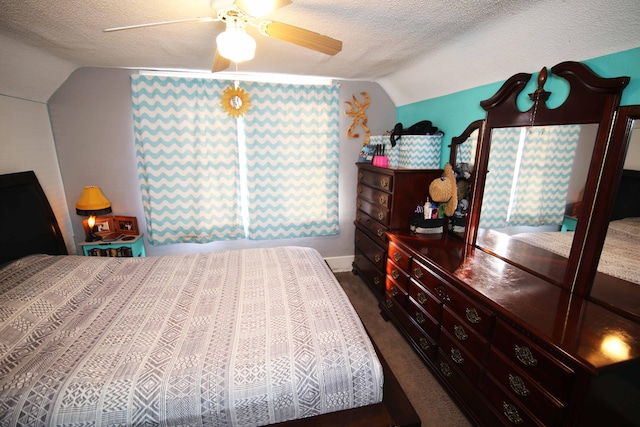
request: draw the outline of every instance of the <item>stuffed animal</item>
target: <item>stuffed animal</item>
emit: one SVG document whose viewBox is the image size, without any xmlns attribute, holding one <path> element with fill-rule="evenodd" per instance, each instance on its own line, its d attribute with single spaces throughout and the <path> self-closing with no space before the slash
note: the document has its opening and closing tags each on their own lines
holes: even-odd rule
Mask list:
<svg viewBox="0 0 640 427">
<path fill-rule="evenodd" d="M 452 216 L 456 209 L 458 204 L 456 179 L 451 165 L 447 163 L 444 168 L 443 176 L 432 181 L 429 187 L 429 193 L 432 201 L 443 203 L 446 203 L 444 213 L 447 216 Z"/>
</svg>

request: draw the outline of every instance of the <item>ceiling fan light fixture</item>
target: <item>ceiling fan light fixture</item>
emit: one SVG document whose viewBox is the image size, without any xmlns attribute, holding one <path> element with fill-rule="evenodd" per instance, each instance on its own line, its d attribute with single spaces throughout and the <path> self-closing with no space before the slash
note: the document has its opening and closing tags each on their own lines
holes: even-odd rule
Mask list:
<svg viewBox="0 0 640 427">
<path fill-rule="evenodd" d="M 218 35 L 216 39 L 218 52 L 221 56 L 230 60 L 236 63 L 247 61 L 253 59 L 255 55 L 256 43 L 254 39 L 246 32 L 242 24 L 237 22 L 227 23 L 227 29 Z"/>
</svg>

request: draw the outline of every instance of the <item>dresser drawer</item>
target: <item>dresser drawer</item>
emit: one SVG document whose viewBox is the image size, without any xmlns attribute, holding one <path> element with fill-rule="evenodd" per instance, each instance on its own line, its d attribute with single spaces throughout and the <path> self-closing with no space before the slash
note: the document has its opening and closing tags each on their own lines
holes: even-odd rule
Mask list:
<svg viewBox="0 0 640 427">
<path fill-rule="evenodd" d="M 411 259 L 410 255 L 405 251 L 401 249 L 395 244 L 392 242 L 390 242 L 388 248 L 388 258 L 392 260 L 403 270 L 408 273 L 410 272 L 409 268 Z"/>
<path fill-rule="evenodd" d="M 355 236 L 355 246 L 366 256 L 372 261 L 374 265 L 382 271 L 385 271 L 386 263 L 386 249 L 381 247 L 375 242 L 360 230 L 356 227 Z"/>
<path fill-rule="evenodd" d="M 365 213 L 378 222 L 383 225 L 388 226 L 390 219 L 390 211 L 384 207 L 377 205 L 360 198 L 358 198 L 356 204 L 358 209 Z"/>
<path fill-rule="evenodd" d="M 409 282 L 409 293 L 410 297 L 414 302 L 415 304 L 420 306 L 430 314 L 435 320 L 439 322 L 441 318 L 442 304 L 431 292 L 418 284 L 415 280 L 411 279 Z"/>
<path fill-rule="evenodd" d="M 427 335 L 436 340 L 438 339 L 440 328 L 439 322 L 435 319 L 425 310 L 410 297 L 407 304 L 407 313 L 413 320 Z"/>
<path fill-rule="evenodd" d="M 497 381 L 488 373 L 484 378 L 482 384 L 482 390 L 484 395 L 501 415 L 501 419 L 505 425 L 524 426 L 544 426 L 544 424 L 533 416 L 518 400 L 512 398 L 508 391 L 501 387 Z"/>
<path fill-rule="evenodd" d="M 388 209 L 391 205 L 391 199 L 392 195 L 384 191 L 379 190 L 365 185 L 359 184 L 357 188 L 358 197 L 366 200 L 381 207 Z"/>
<path fill-rule="evenodd" d="M 388 257 L 386 267 L 386 273 L 396 282 L 401 286 L 404 292 L 408 294 L 409 290 L 409 278 L 408 273 L 401 268 L 390 259 Z"/>
<path fill-rule="evenodd" d="M 501 320 L 497 320 L 492 345 L 494 346 L 525 373 L 562 402 L 566 402 L 567 397 L 573 383 L 574 371 L 556 359 L 550 354 Z"/>
<path fill-rule="evenodd" d="M 518 400 L 534 415 L 546 425 L 552 426 L 561 424 L 564 413 L 564 405 L 558 401 L 538 384 L 525 374 L 510 361 L 500 352 L 496 349 L 492 348 L 489 354 L 487 362 L 487 368 L 497 382 L 498 382 L 510 393 L 511 397 Z"/>
<path fill-rule="evenodd" d="M 417 281 L 427 288 L 464 321 L 467 326 L 471 327 L 486 337 L 489 337 L 495 320 L 495 315 L 486 308 L 473 301 L 435 275 L 426 267 L 413 259 L 411 270 L 411 276 Z"/>
<path fill-rule="evenodd" d="M 379 189 L 386 191 L 392 192 L 394 183 L 393 176 L 366 170 L 359 170 L 358 175 L 358 182 Z"/>
<path fill-rule="evenodd" d="M 356 247 L 354 254 L 354 265 L 362 276 L 363 279 L 375 293 L 378 298 L 382 298 L 385 290 L 385 273 L 382 271 L 371 261 Z"/>
<path fill-rule="evenodd" d="M 385 246 L 387 245 L 387 238 L 386 233 L 388 229 L 386 226 L 378 222 L 362 211 L 358 210 L 356 214 L 356 222 L 361 226 L 368 230 L 374 237 L 378 241 L 380 245 Z"/>
<path fill-rule="evenodd" d="M 402 327 L 410 336 L 415 345 L 420 352 L 427 356 L 428 360 L 435 361 L 437 350 L 437 335 L 433 336 L 425 332 L 425 330 L 421 327 L 410 317 L 404 312 L 402 316 L 398 317 Z"/>
<path fill-rule="evenodd" d="M 473 328 L 469 328 L 465 322 L 463 321 L 451 311 L 449 307 L 445 306 L 443 310 L 442 321 L 442 328 L 456 341 L 459 346 L 463 347 L 481 362 L 485 360 L 489 346 L 489 342 L 477 332 Z"/>
<path fill-rule="evenodd" d="M 479 361 L 466 349 L 443 329 L 442 329 L 439 337 L 438 344 L 441 350 L 446 354 L 448 359 L 456 365 L 474 384 L 478 383 L 483 373 L 483 369 Z"/>
<path fill-rule="evenodd" d="M 406 283 L 396 282 L 390 275 L 386 275 L 386 293 L 392 297 L 396 300 L 397 304 L 404 308 L 406 306 L 408 298 L 408 293 L 406 287 Z"/>
<path fill-rule="evenodd" d="M 455 396 L 458 403 L 468 409 L 473 415 L 473 425 L 496 426 L 500 425 L 499 414 L 495 411 L 487 400 L 478 391 L 478 390 L 469 380 L 444 353 L 443 349 L 439 349 L 437 354 L 436 369 L 445 383 Z"/>
</svg>

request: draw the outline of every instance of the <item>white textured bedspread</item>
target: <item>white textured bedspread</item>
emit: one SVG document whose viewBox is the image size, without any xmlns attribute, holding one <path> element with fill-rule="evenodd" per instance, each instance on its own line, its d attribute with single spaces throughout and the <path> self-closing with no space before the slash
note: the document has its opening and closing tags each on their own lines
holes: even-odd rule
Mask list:
<svg viewBox="0 0 640 427">
<path fill-rule="evenodd" d="M 629 218 L 621 220 L 612 221 L 609 225 L 605 242 L 598 266 L 598 271 L 633 283 L 640 284 L 640 270 L 638 266 L 640 262 L 640 218 Z M 540 233 L 524 233 L 513 235 L 514 238 L 555 253 L 565 257 L 569 256 L 575 232 L 542 232 Z"/>
<path fill-rule="evenodd" d="M 110 258 L 40 255 L 23 258 L 0 270 L 0 426 L 136 426 L 149 425 L 188 426 L 257 426 L 381 402 L 382 398 L 382 369 L 358 316 L 340 286 L 318 252 L 310 248 L 290 247 L 142 258 Z"/>
</svg>

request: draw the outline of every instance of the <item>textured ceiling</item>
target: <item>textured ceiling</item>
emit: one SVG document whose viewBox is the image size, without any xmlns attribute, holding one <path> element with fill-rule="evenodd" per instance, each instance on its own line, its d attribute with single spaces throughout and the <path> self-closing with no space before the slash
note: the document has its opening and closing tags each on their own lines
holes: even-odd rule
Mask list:
<svg viewBox="0 0 640 427">
<path fill-rule="evenodd" d="M 561 11 L 563 6 L 584 5 L 584 10 L 572 11 L 570 16 L 548 16 L 561 26 L 577 21 L 583 31 L 594 34 L 594 29 L 585 29 L 594 22 L 597 41 L 586 41 L 591 48 L 608 34 L 597 34 L 602 20 L 607 24 L 612 9 L 622 8 L 628 16 L 622 18 L 638 27 L 639 9 L 638 0 L 623 0 L 619 2 L 564 0 L 523 1 L 519 0 L 294 0 L 293 4 L 275 11 L 265 18 L 298 26 L 343 40 L 343 51 L 333 57 L 260 35 L 254 27 L 248 29 L 257 41 L 256 58 L 237 67 L 239 71 L 329 76 L 342 79 L 383 80 L 400 91 L 402 84 L 393 84 L 394 75 L 426 61 L 435 68 L 444 63 L 438 59 L 453 55 L 462 60 L 461 56 L 484 51 L 484 60 L 494 44 L 498 48 L 506 42 L 516 46 L 520 38 L 525 37 L 533 44 L 538 31 L 542 40 L 548 33 L 540 14 L 552 6 Z M 23 59 L 32 48 L 40 53 L 41 63 L 33 70 L 43 74 L 50 70 L 51 76 L 42 76 L 43 82 L 60 80 L 55 72 L 68 75 L 68 70 L 83 66 L 164 69 L 210 70 L 215 50 L 215 36 L 225 28 L 221 22 L 205 23 L 193 22 L 107 33 L 103 29 L 117 26 L 213 15 L 209 0 L 0 0 L 0 54 L 3 58 L 0 73 L 21 74 L 8 58 L 34 65 L 33 56 Z M 525 22 L 532 30 L 519 35 L 519 28 L 512 29 L 513 34 L 485 32 L 487 28 L 500 28 L 494 24 L 510 22 Z M 605 54 L 639 45 L 637 31 L 632 41 L 620 40 L 621 47 L 609 42 L 603 48 Z M 561 50 L 574 41 L 561 37 L 554 38 L 564 45 L 550 46 Z M 530 53 L 533 58 L 541 53 L 513 51 L 514 58 Z M 403 100 L 408 94 L 394 94 Z M 17 75 L 14 79 L 32 77 Z M 216 0 L 220 7 L 225 1 Z"/>
</svg>

